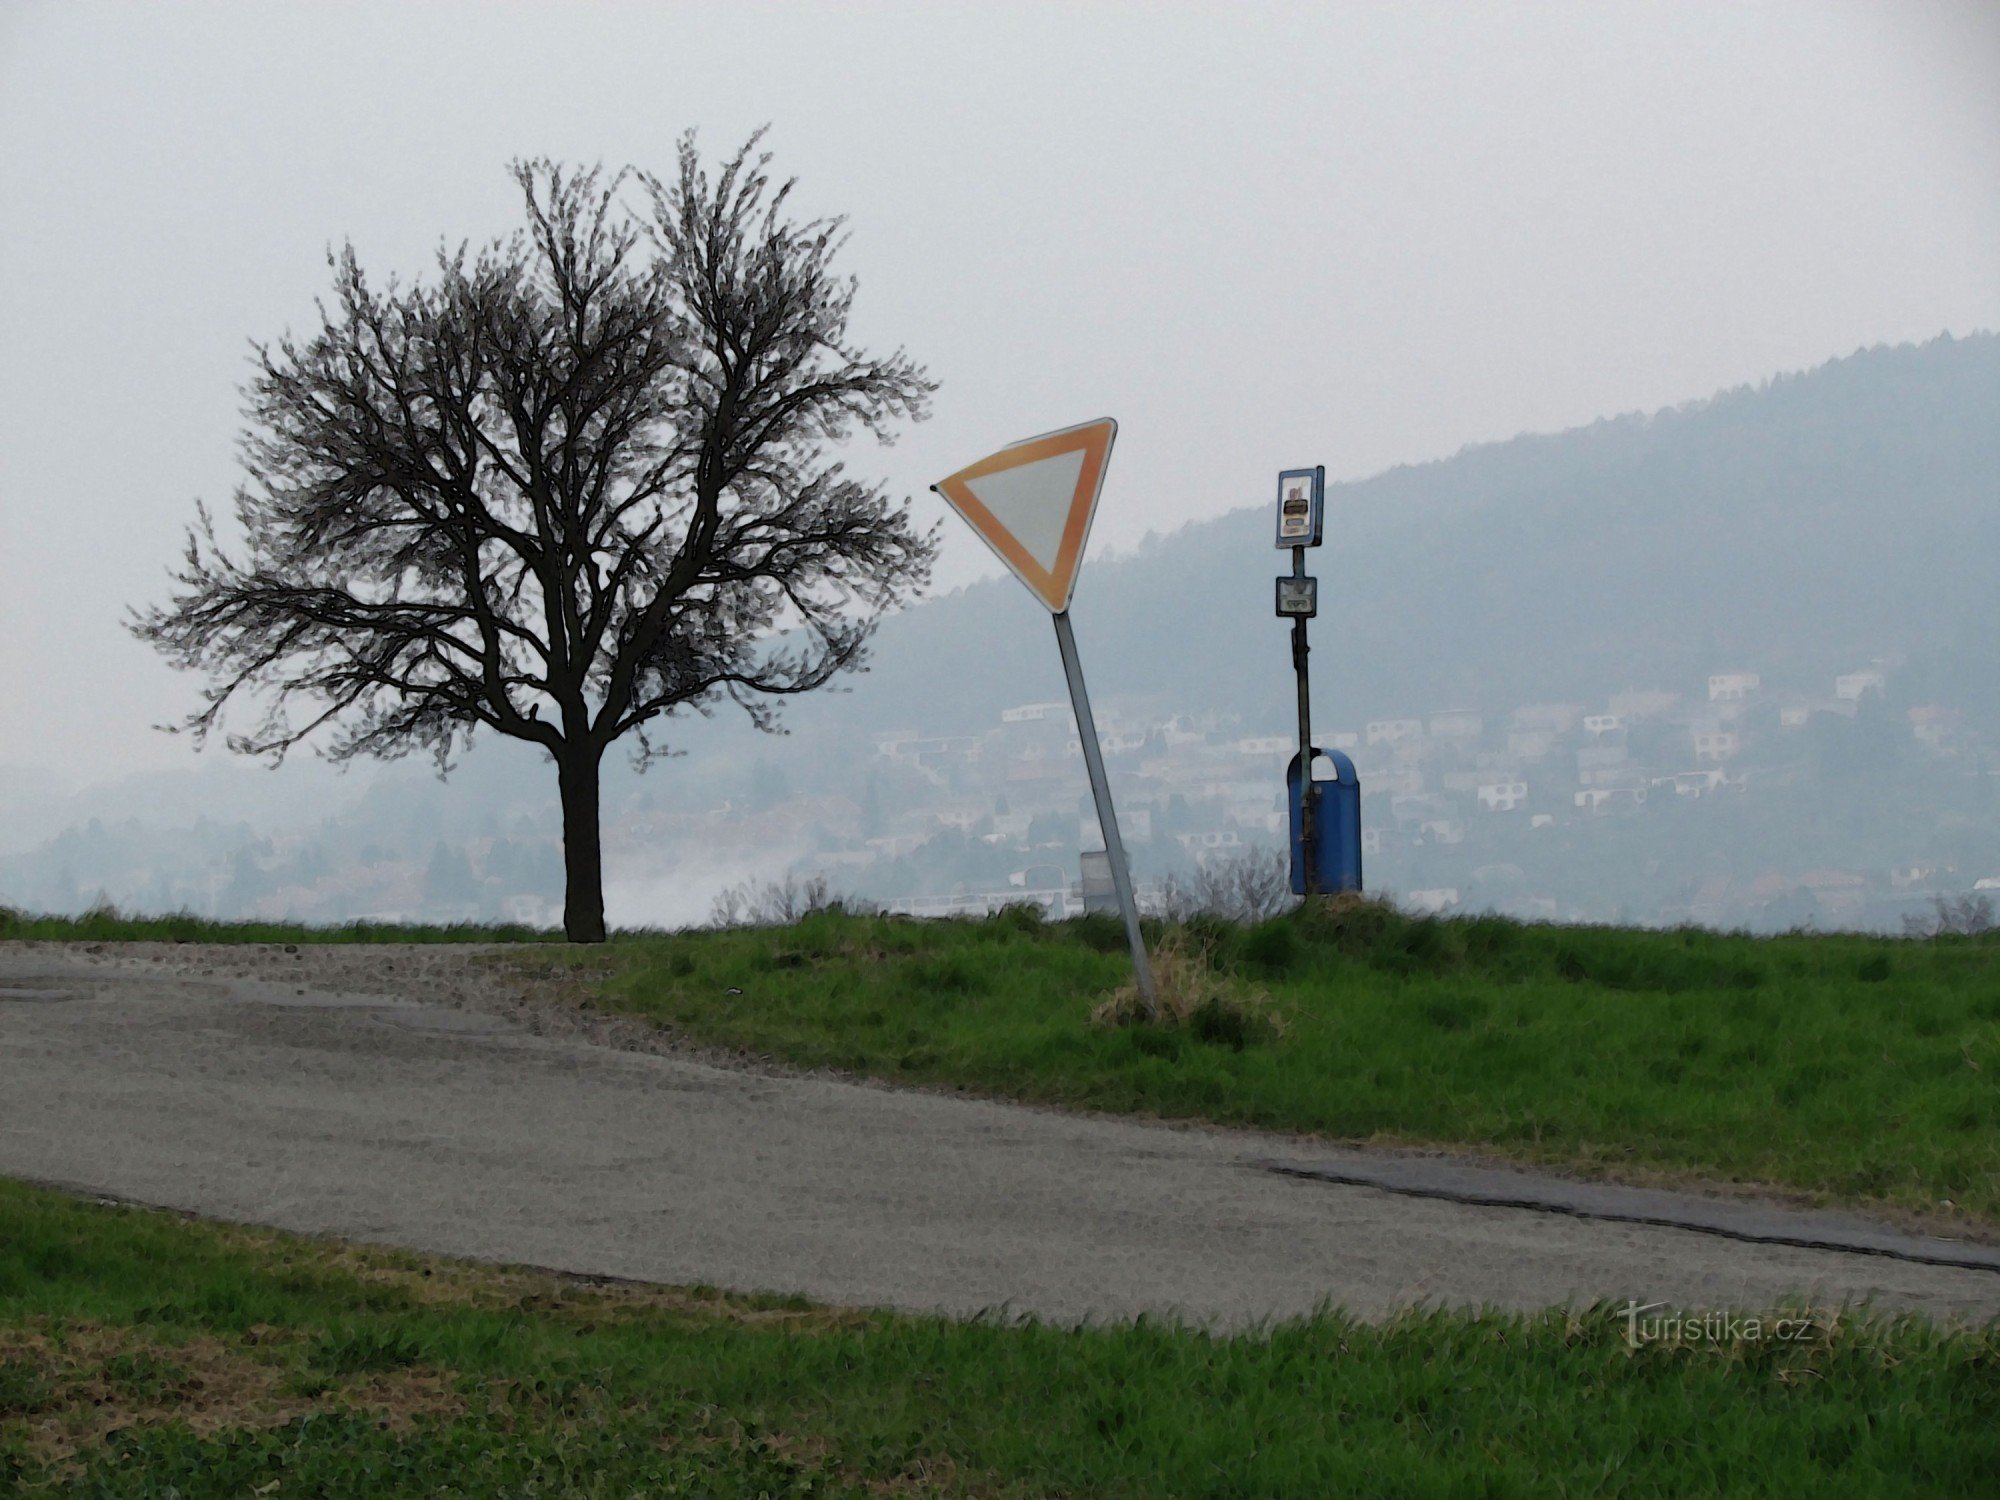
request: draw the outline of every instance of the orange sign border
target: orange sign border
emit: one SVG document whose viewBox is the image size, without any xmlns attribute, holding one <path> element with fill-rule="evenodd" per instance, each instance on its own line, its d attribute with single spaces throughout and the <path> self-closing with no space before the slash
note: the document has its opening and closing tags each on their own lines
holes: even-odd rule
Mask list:
<svg viewBox="0 0 2000 1500">
<path fill-rule="evenodd" d="M 957 472 L 933 486 L 1054 614 L 1064 613 L 1073 594 L 1088 533 L 1105 476 L 1118 425 L 1114 419 L 1102 418 L 1011 445 Z M 1053 569 L 1044 569 L 969 488 L 969 481 L 1079 450 L 1085 454 Z"/>
</svg>

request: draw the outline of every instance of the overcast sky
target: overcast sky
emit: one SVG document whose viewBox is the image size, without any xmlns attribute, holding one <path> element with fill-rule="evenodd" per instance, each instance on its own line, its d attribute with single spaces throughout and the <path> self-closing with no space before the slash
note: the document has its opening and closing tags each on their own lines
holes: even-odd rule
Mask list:
<svg viewBox="0 0 2000 1500">
<path fill-rule="evenodd" d="M 1677 402 L 1872 345 L 2000 326 L 2000 6 L 1991 3 L 1284 5 L 101 5 L 9 2 L 0 13 L 0 763 L 91 777 L 188 760 L 190 749 L 145 727 L 188 709 L 196 691 L 117 628 L 124 605 L 157 596 L 196 496 L 227 505 L 248 340 L 309 326 L 329 245 L 351 238 L 370 269 L 421 273 L 440 237 L 481 239 L 511 230 L 519 209 L 503 164 L 523 153 L 664 169 L 683 129 L 724 150 L 759 126 L 810 211 L 848 214 L 861 330 L 876 345 L 904 345 L 943 382 L 934 420 L 854 460 L 942 513 L 923 485 L 1010 440 L 1108 413 L 1122 428 L 1092 547 L 1127 548 L 1150 532 L 1267 498 L 1278 468 L 1318 462 L 1349 478 L 1489 440 Z M 940 581 L 953 585 L 993 569 L 975 541 L 954 531 Z"/>
</svg>

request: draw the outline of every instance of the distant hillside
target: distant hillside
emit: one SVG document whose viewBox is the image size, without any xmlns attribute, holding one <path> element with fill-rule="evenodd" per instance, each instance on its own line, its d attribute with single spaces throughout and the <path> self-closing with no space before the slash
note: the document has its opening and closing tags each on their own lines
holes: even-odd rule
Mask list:
<svg viewBox="0 0 2000 1500">
<path fill-rule="evenodd" d="M 1994 747 L 2000 732 L 2000 337 L 1866 350 L 1812 371 L 1668 411 L 1481 447 L 1333 490 L 1326 545 L 1311 555 L 1323 602 L 1313 633 L 1316 722 L 1326 731 L 1456 706 L 1483 712 L 1495 754 L 1519 705 L 1554 699 L 1596 707 L 1624 688 L 1662 688 L 1701 702 L 1709 672 L 1739 666 L 1763 675 L 1765 725 L 1751 731 L 1730 800 L 1660 799 L 1640 818 L 1580 818 L 1572 805 L 1579 765 L 1569 747 L 1525 773 L 1539 818 L 1483 816 L 1443 782 L 1451 756 L 1428 768 L 1435 818 L 1463 838 L 1419 836 L 1379 785 L 1368 815 L 1384 842 L 1368 868 L 1376 888 L 1459 892 L 1467 905 L 1579 916 L 1788 924 L 1858 920 L 1805 888 L 1846 891 L 1878 925 L 1996 870 Z M 552 771 L 539 750 L 487 736 L 442 785 L 424 763 L 362 768 L 348 781 L 302 757 L 276 774 L 217 751 L 187 769 L 74 792 L 0 775 L 0 904 L 76 912 L 103 894 L 135 910 L 492 917 L 554 910 L 560 878 Z M 699 921 L 723 885 L 831 852 L 846 860 L 858 835 L 930 839 L 942 813 L 1001 808 L 1005 766 L 961 766 L 943 787 L 877 759 L 877 730 L 985 734 L 1007 704 L 1061 698 L 1063 681 L 1042 611 L 1008 578 L 926 601 L 883 626 L 870 673 L 787 706 L 788 737 L 759 736 L 732 708 L 670 726 L 677 757 L 642 780 L 614 753 L 604 787 L 617 921 Z M 1100 709 L 1238 712 L 1250 733 L 1289 731 L 1293 697 L 1284 625 L 1271 615 L 1271 579 L 1289 560 L 1270 545 L 1270 473 L 1245 479 L 1259 503 L 1087 566 L 1076 605 L 1077 631 Z M 1017 790 L 1007 814 L 1029 825 L 1001 845 L 941 834 L 916 864 L 841 868 L 849 888 L 978 889 L 1068 843 L 1086 793 L 1078 769 L 1059 785 Z M 1827 697 L 1834 676 L 1885 655 L 1903 658 L 1869 712 L 1787 739 L 1769 700 Z M 1634 752 L 1642 775 L 1685 771 L 1693 746 L 1664 726 Z M 1233 827 L 1237 813 L 1191 784 L 1176 791 L 1203 828 Z M 1907 708 L 1933 704 L 1947 743 L 1919 749 Z M 1156 839 L 1140 863 L 1156 875 L 1175 851 Z M 1132 764 L 1113 765 L 1123 795 L 1135 795 Z"/>
<path fill-rule="evenodd" d="M 1310 557 L 1322 584 L 1322 614 L 1314 629 L 1316 696 L 1328 724 L 1457 705 L 1500 709 L 1543 698 L 1596 702 L 1626 686 L 1696 687 L 1717 666 L 1755 664 L 1772 684 L 1824 692 L 1833 674 L 1887 651 L 1912 657 L 1906 680 L 1945 679 L 1967 710 L 2000 725 L 2000 337 L 1985 335 L 1860 352 L 1813 370 L 1656 414 L 1618 417 L 1558 435 L 1523 437 L 1334 488 L 1328 499 L 1328 543 Z M 1237 709 L 1282 725 L 1291 698 L 1284 626 L 1271 616 L 1271 578 L 1286 561 L 1271 545 L 1268 509 L 1260 504 L 1171 534 L 1140 553 L 1088 566 L 1074 611 L 1094 691 Z M 872 671 L 848 694 L 795 707 L 794 728 L 915 724 L 945 732 L 986 727 L 1003 704 L 1060 695 L 1060 678 L 1035 609 L 1012 580 L 989 581 L 928 602 L 882 628 Z"/>
</svg>

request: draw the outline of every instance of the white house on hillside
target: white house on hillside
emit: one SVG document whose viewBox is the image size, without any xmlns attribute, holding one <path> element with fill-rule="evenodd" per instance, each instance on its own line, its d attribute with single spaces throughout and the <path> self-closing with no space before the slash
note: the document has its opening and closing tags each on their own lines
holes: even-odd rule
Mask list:
<svg viewBox="0 0 2000 1500">
<path fill-rule="evenodd" d="M 1734 671 L 1712 674 L 1708 678 L 1708 697 L 1710 702 L 1731 702 L 1745 699 L 1761 687 L 1760 673 L 1744 671 Z"/>
</svg>

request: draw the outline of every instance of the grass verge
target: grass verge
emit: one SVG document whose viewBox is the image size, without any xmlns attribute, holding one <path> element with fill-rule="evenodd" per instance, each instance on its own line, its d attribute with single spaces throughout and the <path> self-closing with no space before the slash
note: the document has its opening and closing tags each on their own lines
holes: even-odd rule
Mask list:
<svg viewBox="0 0 2000 1500">
<path fill-rule="evenodd" d="M 253 920 L 219 921 L 183 912 L 161 916 L 131 916 L 108 907 L 98 907 L 77 916 L 38 915 L 0 906 L 0 940 L 243 943 L 563 943 L 562 932 L 516 924 L 476 924 L 424 925 L 357 921 L 329 928 Z"/>
<path fill-rule="evenodd" d="M 1273 1025 L 1093 1026 L 1089 1019 L 1130 980 L 1121 929 L 1106 919 L 1045 925 L 1018 911 L 984 922 L 932 923 L 825 911 L 791 927 L 632 938 L 591 955 L 528 956 L 533 967 L 587 964 L 604 1000 L 696 1039 L 813 1066 L 1068 1105 L 1381 1142 L 1455 1145 L 1596 1174 L 1637 1179 L 1699 1178 L 1781 1186 L 1811 1199 L 1887 1207 L 1980 1232 L 2000 1228 L 2000 940 L 1813 935 L 1778 937 L 1531 926 L 1495 919 L 1416 919 L 1370 903 L 1349 903 L 1244 928 L 1196 921 L 1181 936 L 1204 951 L 1221 993 L 1249 986 Z"/>
<path fill-rule="evenodd" d="M 1824 1314 L 1808 1339 L 1626 1344 L 1624 1320 L 1607 1308 L 1520 1315 L 1417 1312 L 1377 1327 L 1330 1314 L 1227 1338 L 1156 1323 L 1081 1329 L 856 1312 L 698 1290 L 602 1285 L 179 1219 L 0 1182 L 0 1486 L 75 1494 L 718 1495 L 1501 1496 L 1859 1493 L 1972 1496 L 2000 1470 L 2000 1332 Z"/>
<path fill-rule="evenodd" d="M 512 960 L 535 972 L 568 971 L 578 991 L 700 1042 L 858 1074 L 1092 1109 L 1191 1118 L 1348 1140 L 1452 1146 L 1628 1181 L 1699 1179 L 1778 1187 L 1811 1199 L 1896 1211 L 1937 1227 L 1984 1234 L 2000 1231 L 2000 934 L 1915 940 L 1846 935 L 1775 937 L 1525 925 L 1494 918 L 1415 919 L 1374 903 L 1349 901 L 1247 927 L 1198 920 L 1150 937 L 1196 955 L 1188 996 L 1211 974 L 1215 1003 L 1193 1003 L 1181 1027 L 1092 1024 L 1092 1015 L 1130 1016 L 1129 969 L 1120 925 L 1103 917 L 1050 925 L 1019 909 L 987 921 L 931 922 L 824 910 L 791 927 L 621 935 L 606 947 L 521 949 Z M 554 935 L 497 928 L 310 929 L 165 918 L 28 919 L 0 913 L 0 937 L 217 941 L 513 941 Z"/>
</svg>

